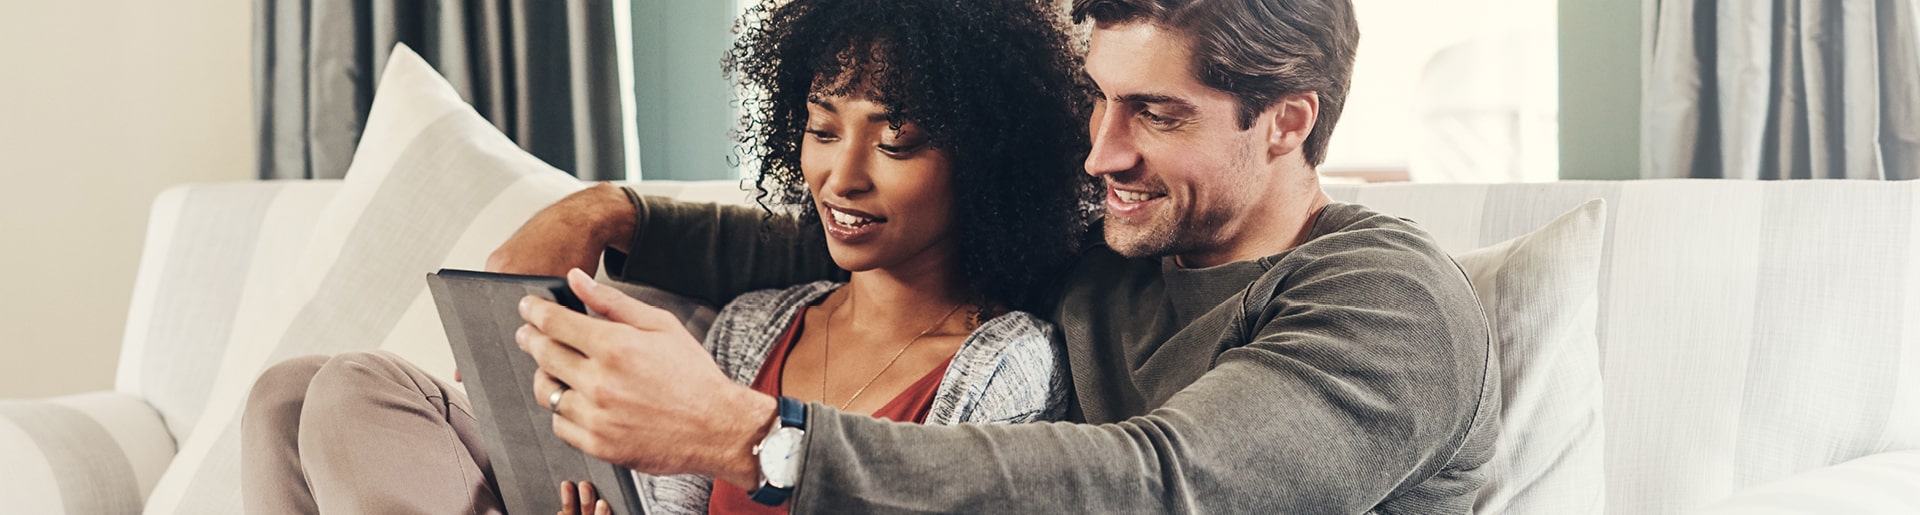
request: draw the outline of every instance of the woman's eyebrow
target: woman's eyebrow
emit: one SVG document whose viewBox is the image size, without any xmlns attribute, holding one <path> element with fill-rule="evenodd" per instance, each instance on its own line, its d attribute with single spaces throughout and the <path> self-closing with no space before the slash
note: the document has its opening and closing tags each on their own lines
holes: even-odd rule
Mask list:
<svg viewBox="0 0 1920 515">
<path fill-rule="evenodd" d="M 829 112 L 837 113 L 837 109 L 834 105 L 823 98 L 811 95 L 807 97 L 807 103 L 819 106 Z"/>
</svg>

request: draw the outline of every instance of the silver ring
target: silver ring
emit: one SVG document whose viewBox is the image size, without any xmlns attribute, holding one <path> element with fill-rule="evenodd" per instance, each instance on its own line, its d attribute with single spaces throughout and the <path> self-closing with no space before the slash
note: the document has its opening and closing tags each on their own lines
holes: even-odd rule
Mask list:
<svg viewBox="0 0 1920 515">
<path fill-rule="evenodd" d="M 560 415 L 560 404 L 563 395 L 569 389 L 563 386 L 554 391 L 549 397 L 549 410 L 555 415 Z"/>
</svg>

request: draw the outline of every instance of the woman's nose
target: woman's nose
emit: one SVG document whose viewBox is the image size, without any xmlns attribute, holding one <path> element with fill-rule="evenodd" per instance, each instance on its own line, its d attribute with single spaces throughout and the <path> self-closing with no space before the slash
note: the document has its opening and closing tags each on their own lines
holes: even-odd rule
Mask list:
<svg viewBox="0 0 1920 515">
<path fill-rule="evenodd" d="M 858 146 L 849 146 L 840 150 L 834 161 L 824 186 L 827 191 L 844 198 L 849 197 L 871 190 L 872 186 L 869 173 L 871 162 L 870 152 L 865 152 L 863 148 Z"/>
</svg>

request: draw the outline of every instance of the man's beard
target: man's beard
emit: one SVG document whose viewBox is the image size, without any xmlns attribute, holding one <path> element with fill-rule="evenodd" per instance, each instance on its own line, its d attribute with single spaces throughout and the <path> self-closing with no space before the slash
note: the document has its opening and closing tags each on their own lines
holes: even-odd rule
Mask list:
<svg viewBox="0 0 1920 515">
<path fill-rule="evenodd" d="M 1164 218 L 1158 217 L 1132 228 L 1122 228 L 1116 226 L 1131 226 L 1110 217 L 1104 220 L 1106 241 L 1111 249 L 1127 258 L 1153 258 L 1171 256 L 1189 252 L 1199 245 L 1183 240 L 1198 235 L 1198 228 L 1176 214 Z"/>
<path fill-rule="evenodd" d="M 1105 218 L 1105 238 L 1109 248 L 1127 258 L 1157 258 L 1207 251 L 1223 243 L 1222 231 L 1227 227 L 1236 226 L 1235 220 L 1251 205 L 1230 207 L 1197 205 L 1197 201 L 1188 200 L 1192 202 L 1186 206 L 1161 206 L 1151 219 L 1143 220 L 1136 224 L 1127 224 L 1110 217 Z M 1222 191 L 1242 191 L 1253 183 L 1253 174 L 1260 173 L 1245 156 L 1249 154 L 1251 142 L 1243 141 L 1232 167 L 1216 179 L 1230 183 Z M 1131 228 L 1116 231 L 1118 225 Z M 1170 196 L 1160 201 L 1167 202 L 1174 200 Z M 1184 211 L 1174 209 L 1187 206 Z M 1169 191 L 1162 186 L 1161 191 Z"/>
</svg>

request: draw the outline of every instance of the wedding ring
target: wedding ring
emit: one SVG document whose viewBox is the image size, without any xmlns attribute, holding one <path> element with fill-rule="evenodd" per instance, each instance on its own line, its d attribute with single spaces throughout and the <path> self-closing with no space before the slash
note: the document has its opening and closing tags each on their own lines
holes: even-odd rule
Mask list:
<svg viewBox="0 0 1920 515">
<path fill-rule="evenodd" d="M 563 386 L 554 391 L 549 397 L 549 410 L 555 415 L 560 415 L 560 404 L 563 395 L 569 389 Z"/>
</svg>

